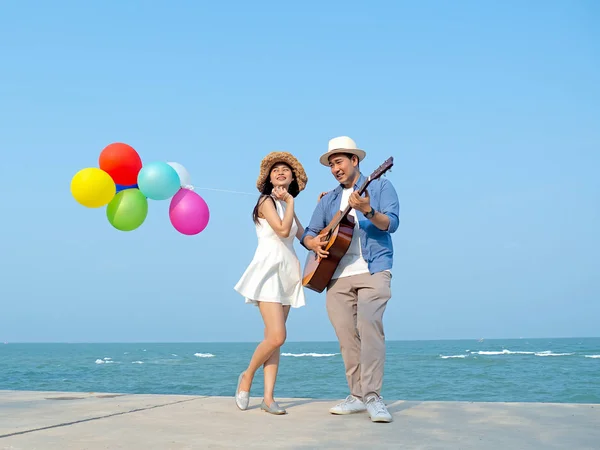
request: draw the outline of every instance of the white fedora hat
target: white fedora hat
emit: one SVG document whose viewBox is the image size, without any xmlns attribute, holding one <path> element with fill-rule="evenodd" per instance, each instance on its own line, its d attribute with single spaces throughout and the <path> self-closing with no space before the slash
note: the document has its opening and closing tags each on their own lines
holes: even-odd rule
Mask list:
<svg viewBox="0 0 600 450">
<path fill-rule="evenodd" d="M 345 153 L 355 155 L 358 157 L 360 163 L 366 156 L 366 152 L 358 148 L 354 140 L 347 136 L 341 136 L 329 140 L 328 151 L 319 158 L 322 165 L 329 166 L 329 157 L 334 154 Z"/>
</svg>

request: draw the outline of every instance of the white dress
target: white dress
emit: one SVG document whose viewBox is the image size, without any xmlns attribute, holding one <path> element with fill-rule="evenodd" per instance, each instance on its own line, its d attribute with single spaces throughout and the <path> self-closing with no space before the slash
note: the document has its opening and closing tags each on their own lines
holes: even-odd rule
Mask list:
<svg viewBox="0 0 600 450">
<path fill-rule="evenodd" d="M 280 303 L 284 305 L 289 305 L 295 309 L 305 305 L 305 299 L 303 287 L 301 283 L 302 279 L 301 266 L 294 249 L 293 244 L 298 228 L 296 221 L 294 220 L 288 238 L 283 238 L 277 235 L 265 218 L 259 218 L 256 227 L 258 243 L 253 259 L 234 288 L 239 293 L 246 298 L 246 303 L 251 303 L 257 305 L 259 301 Z M 286 204 L 276 199 L 275 203 L 278 215 L 283 219 Z"/>
</svg>

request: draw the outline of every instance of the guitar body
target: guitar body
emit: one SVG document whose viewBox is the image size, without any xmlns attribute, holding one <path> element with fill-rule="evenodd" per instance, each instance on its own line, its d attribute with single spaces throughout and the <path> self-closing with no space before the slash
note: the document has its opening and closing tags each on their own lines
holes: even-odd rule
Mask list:
<svg viewBox="0 0 600 450">
<path fill-rule="evenodd" d="M 303 286 L 320 293 L 327 287 L 342 258 L 346 253 L 350 245 L 355 227 L 354 218 L 346 213 L 340 220 L 341 211 L 339 211 L 327 227 L 319 233 L 318 238 L 330 235 L 329 241 L 325 249 L 329 254 L 326 258 L 322 259 L 318 258 L 314 252 L 310 250 L 306 261 L 303 276 Z M 331 227 L 338 222 L 340 223 L 332 229 Z"/>
</svg>

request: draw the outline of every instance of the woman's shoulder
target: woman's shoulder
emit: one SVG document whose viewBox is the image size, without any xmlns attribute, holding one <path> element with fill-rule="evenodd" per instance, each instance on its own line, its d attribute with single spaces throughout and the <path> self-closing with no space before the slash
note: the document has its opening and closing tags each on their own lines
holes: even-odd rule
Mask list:
<svg viewBox="0 0 600 450">
<path fill-rule="evenodd" d="M 258 210 L 259 214 L 265 211 L 265 208 L 272 208 L 276 209 L 277 207 L 276 203 L 278 201 L 271 196 L 266 195 L 260 199 L 259 204 Z"/>
</svg>

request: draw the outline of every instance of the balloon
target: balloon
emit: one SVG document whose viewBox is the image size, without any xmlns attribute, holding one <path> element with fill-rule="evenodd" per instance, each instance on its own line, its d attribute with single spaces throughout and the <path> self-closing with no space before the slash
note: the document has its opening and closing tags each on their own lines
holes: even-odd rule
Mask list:
<svg viewBox="0 0 600 450">
<path fill-rule="evenodd" d="M 162 162 L 153 162 L 144 166 L 139 172 L 137 180 L 140 191 L 147 197 L 154 200 L 164 200 L 173 196 L 180 189 L 180 179 L 175 169 L 166 163 Z"/>
<path fill-rule="evenodd" d="M 204 230 L 208 223 L 210 216 L 209 208 L 205 201 L 196 192 L 186 189 L 180 189 L 173 197 L 170 204 L 169 213 L 170 220 L 175 229 L 181 233 L 187 235 L 194 235 L 199 233 Z"/>
<path fill-rule="evenodd" d="M 107 204 L 114 198 L 116 191 L 116 187 L 114 182 L 108 173 L 98 168 L 85 168 L 76 173 L 72 179 L 70 187 L 71 193 L 77 202 L 86 207 L 91 208 L 97 208 Z"/>
<path fill-rule="evenodd" d="M 116 184 L 125 185 L 132 185 L 136 183 L 138 174 L 142 166 L 142 162 L 138 153 L 129 145 L 122 143 L 112 143 L 103 149 L 99 158 L 99 167 L 110 175 Z"/>
<path fill-rule="evenodd" d="M 121 231 L 131 231 L 141 226 L 147 217 L 148 207 L 148 203 L 146 197 L 137 189 L 127 189 L 118 193 L 108 205 L 106 211 L 107 217 L 112 226 Z"/>
<path fill-rule="evenodd" d="M 131 189 L 133 188 L 138 189 L 138 185 L 137 184 L 129 185 L 122 185 L 116 184 L 116 191 L 117 193 L 123 190 L 127 189 Z"/>
<path fill-rule="evenodd" d="M 191 187 L 191 177 L 189 173 L 186 168 L 182 165 L 176 162 L 168 162 L 169 165 L 174 168 L 179 176 L 180 180 L 180 185 L 183 187 Z"/>
</svg>

